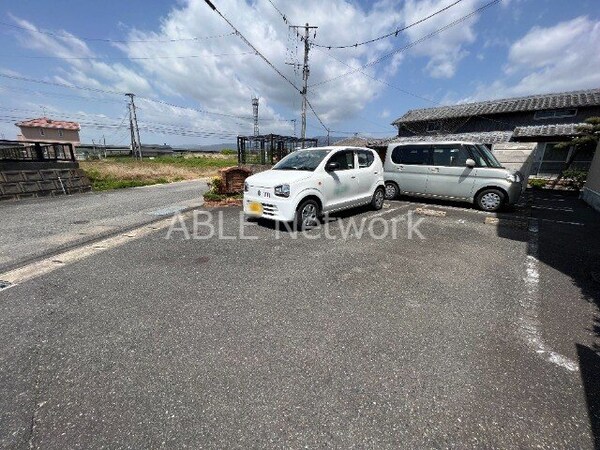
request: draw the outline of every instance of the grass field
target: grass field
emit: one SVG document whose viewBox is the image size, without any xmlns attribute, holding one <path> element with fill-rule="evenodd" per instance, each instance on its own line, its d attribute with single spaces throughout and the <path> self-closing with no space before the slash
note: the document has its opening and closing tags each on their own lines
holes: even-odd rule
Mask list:
<svg viewBox="0 0 600 450">
<path fill-rule="evenodd" d="M 111 157 L 103 160 L 91 161 L 81 161 L 80 166 L 89 178 L 95 191 L 159 184 L 215 176 L 220 168 L 232 166 L 237 164 L 237 158 L 234 156 L 216 155 L 198 156 L 189 158 L 177 157 L 157 157 L 153 159 L 146 158 L 142 161 L 137 161 L 130 157 Z"/>
</svg>

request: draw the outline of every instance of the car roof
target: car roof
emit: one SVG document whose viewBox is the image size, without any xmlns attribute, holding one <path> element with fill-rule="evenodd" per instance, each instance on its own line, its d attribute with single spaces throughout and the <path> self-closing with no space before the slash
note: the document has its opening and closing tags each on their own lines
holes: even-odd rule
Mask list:
<svg viewBox="0 0 600 450">
<path fill-rule="evenodd" d="M 331 145 L 329 146 L 317 147 L 303 148 L 305 149 L 299 148 L 295 149 L 298 150 L 330 150 L 328 151 L 344 149 L 353 150 L 357 149 L 358 150 L 368 150 L 372 151 L 374 150 L 367 148 L 363 147 L 349 146 L 343 145 L 341 146 Z"/>
<path fill-rule="evenodd" d="M 452 140 L 448 141 L 425 141 L 403 142 L 393 142 L 389 143 L 389 146 L 408 145 L 441 145 L 458 144 L 473 145 L 477 145 L 478 143 L 467 141 L 463 141 Z"/>
</svg>

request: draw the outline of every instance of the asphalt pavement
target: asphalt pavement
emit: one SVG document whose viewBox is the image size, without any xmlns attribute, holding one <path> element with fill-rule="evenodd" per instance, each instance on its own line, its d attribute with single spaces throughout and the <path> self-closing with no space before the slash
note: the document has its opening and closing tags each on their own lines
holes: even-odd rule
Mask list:
<svg viewBox="0 0 600 450">
<path fill-rule="evenodd" d="M 47 198 L 35 198 L 17 201 L 0 202 L 0 272 L 50 253 L 147 223 L 160 217 L 171 215 L 180 210 L 199 206 L 202 202 L 202 195 L 207 189 L 206 180 L 194 180 L 161 185 L 156 185 L 94 193 L 94 192 Z"/>
<path fill-rule="evenodd" d="M 566 224 L 558 210 L 549 210 L 519 209 L 501 217 L 501 223 L 485 220 L 493 215 L 436 203 L 387 202 L 383 211 L 355 210 L 329 219 L 327 224 L 299 236 L 264 221 L 240 221 L 239 208 L 211 209 L 213 229 L 205 223 L 208 212 L 190 212 L 170 230 L 164 228 L 0 291 L 0 446 L 12 448 L 427 448 L 593 448 L 598 442 L 598 329 L 594 329 L 600 289 L 592 273 L 597 252 L 599 216 L 570 197 L 565 201 L 581 210 L 570 216 L 582 225 Z M 534 205 L 562 203 L 560 197 L 548 200 L 533 196 Z"/>
</svg>

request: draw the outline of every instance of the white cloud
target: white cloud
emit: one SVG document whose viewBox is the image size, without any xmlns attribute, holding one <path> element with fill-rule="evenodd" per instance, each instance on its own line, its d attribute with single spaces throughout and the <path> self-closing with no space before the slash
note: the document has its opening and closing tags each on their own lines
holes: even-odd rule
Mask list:
<svg viewBox="0 0 600 450">
<path fill-rule="evenodd" d="M 505 67 L 505 76 L 485 85 L 481 85 L 469 100 L 527 95 L 537 93 L 557 92 L 599 87 L 600 85 L 600 21 L 592 21 L 586 15 L 548 27 L 534 27 L 526 34 L 511 45 Z"/>
<path fill-rule="evenodd" d="M 112 91 L 129 92 L 157 99 L 169 98 L 172 103 L 187 104 L 199 109 L 241 116 L 251 116 L 251 95 L 260 96 L 261 132 L 292 133 L 292 125 L 284 120 L 299 116 L 300 95 L 256 55 L 248 54 L 249 48 L 235 35 L 213 39 L 166 41 L 196 36 L 200 37 L 227 34 L 232 31 L 224 21 L 201 0 L 182 0 L 162 19 L 159 28 L 152 30 L 133 29 L 127 37 L 127 42 L 114 44 L 114 48 L 130 58 L 147 57 L 151 59 L 131 59 L 116 63 L 110 60 L 79 60 L 75 58 L 104 56 L 95 47 L 64 31 L 57 31 L 55 36 L 26 31 L 19 33 L 19 40 L 24 47 L 66 59 L 53 74 L 56 81 Z M 319 26 L 314 41 L 323 44 L 338 45 L 364 41 L 420 19 L 449 4 L 452 0 L 379 0 L 366 8 L 351 0 L 277 0 L 277 7 L 286 13 L 289 23 L 300 24 L 308 22 Z M 301 83 L 301 73 L 285 63 L 297 56 L 301 59 L 302 43 L 290 38 L 287 25 L 267 0 L 246 1 L 220 0 L 217 7 L 270 61 L 299 87 Z M 346 50 L 311 49 L 309 85 L 343 75 L 351 69 L 376 60 L 407 40 L 413 41 L 473 11 L 484 0 L 464 0 L 445 12 L 407 31 L 407 39 L 393 38 Z M 453 76 L 459 63 L 469 52 L 464 47 L 475 40 L 474 18 L 452 28 L 405 53 L 398 53 L 381 64 L 363 70 L 369 75 L 389 80 L 409 55 L 428 58 L 425 70 L 431 77 L 448 78 Z M 333 127 L 343 121 L 356 117 L 367 104 L 380 96 L 387 87 L 358 73 L 335 80 L 309 90 L 310 101 L 326 124 Z M 251 121 L 241 119 L 231 119 L 178 109 L 155 103 L 144 105 L 140 115 L 145 119 L 176 124 L 187 127 L 202 127 L 251 133 Z M 21 26 L 34 30 L 36 25 L 20 18 L 12 17 Z M 151 58 L 189 55 L 200 56 L 196 58 Z"/>
<path fill-rule="evenodd" d="M 430 58 L 425 69 L 432 78 L 451 78 L 455 73 L 459 63 L 468 53 L 464 46 L 473 43 L 476 37 L 474 27 L 479 16 L 475 15 L 459 25 L 454 26 L 418 45 L 413 48 L 412 54 Z M 411 41 L 415 41 L 465 16 L 475 10 L 480 5 L 480 0 L 465 0 L 460 3 L 424 22 L 406 31 Z M 430 15 L 453 2 L 446 0 L 406 0 L 403 10 L 404 24 L 408 25 Z"/>
</svg>

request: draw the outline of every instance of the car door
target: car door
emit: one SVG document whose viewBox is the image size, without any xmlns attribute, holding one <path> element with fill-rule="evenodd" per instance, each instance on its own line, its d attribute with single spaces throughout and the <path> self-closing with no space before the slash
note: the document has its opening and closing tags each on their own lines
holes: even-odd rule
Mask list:
<svg viewBox="0 0 600 450">
<path fill-rule="evenodd" d="M 357 168 L 358 176 L 358 195 L 363 201 L 370 200 L 372 196 L 376 182 L 381 178 L 381 169 L 375 162 L 375 156 L 373 150 L 364 150 L 356 149 L 358 169 Z"/>
<path fill-rule="evenodd" d="M 328 211 L 343 208 L 351 205 L 357 202 L 359 188 L 358 185 L 358 177 L 354 151 L 346 149 L 335 152 L 329 158 L 326 163 L 335 162 L 339 163 L 339 168 L 333 171 L 325 172 L 322 190 L 325 202 L 324 209 Z"/>
<path fill-rule="evenodd" d="M 390 179 L 396 181 L 402 193 L 422 195 L 426 195 L 427 178 L 430 170 L 430 145 L 411 144 L 398 146 L 392 150 L 391 157 L 392 164 L 391 170 L 393 173 Z"/>
<path fill-rule="evenodd" d="M 456 144 L 433 144 L 431 151 L 431 159 L 432 165 L 429 169 L 427 185 L 427 193 L 429 196 L 463 200 L 471 197 L 475 179 L 473 175 L 473 169 L 466 166 L 466 160 L 472 157 L 466 146 L 457 142 Z"/>
</svg>

